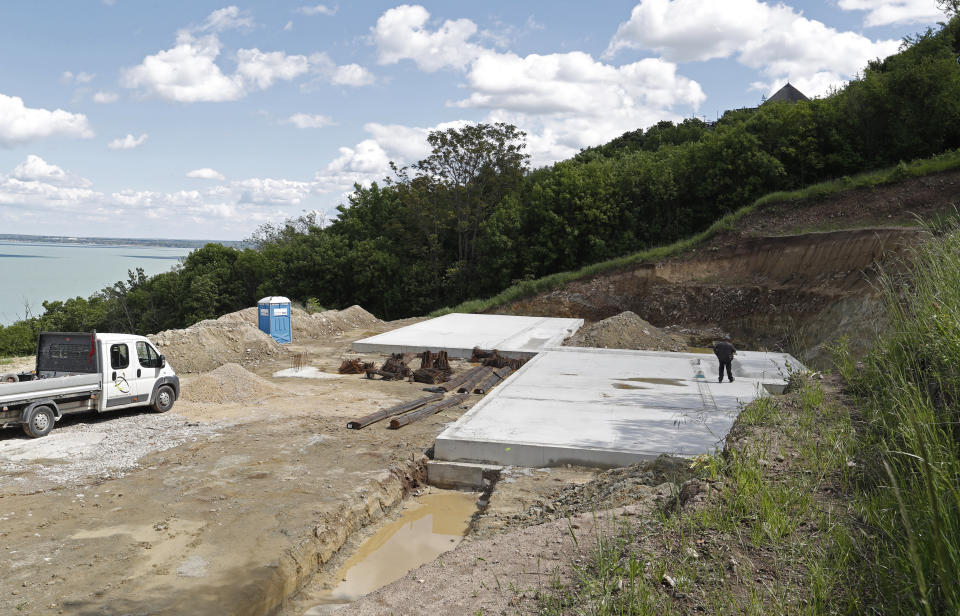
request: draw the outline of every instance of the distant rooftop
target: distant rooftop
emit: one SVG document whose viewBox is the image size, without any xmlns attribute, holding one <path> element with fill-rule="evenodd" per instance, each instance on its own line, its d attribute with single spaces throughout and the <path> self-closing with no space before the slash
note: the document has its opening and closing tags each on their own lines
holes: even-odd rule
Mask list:
<svg viewBox="0 0 960 616">
<path fill-rule="evenodd" d="M 766 100 L 764 104 L 774 102 L 780 102 L 795 103 L 803 101 L 809 101 L 809 98 L 788 82 L 788 83 Z"/>
</svg>

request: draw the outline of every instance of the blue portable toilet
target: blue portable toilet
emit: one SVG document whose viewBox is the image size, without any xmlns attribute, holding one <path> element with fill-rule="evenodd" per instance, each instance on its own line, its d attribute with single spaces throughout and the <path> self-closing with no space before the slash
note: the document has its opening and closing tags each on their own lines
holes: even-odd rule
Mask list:
<svg viewBox="0 0 960 616">
<path fill-rule="evenodd" d="M 260 330 L 270 335 L 280 344 L 287 344 L 292 342 L 291 300 L 282 296 L 269 296 L 258 301 L 258 322 Z"/>
</svg>

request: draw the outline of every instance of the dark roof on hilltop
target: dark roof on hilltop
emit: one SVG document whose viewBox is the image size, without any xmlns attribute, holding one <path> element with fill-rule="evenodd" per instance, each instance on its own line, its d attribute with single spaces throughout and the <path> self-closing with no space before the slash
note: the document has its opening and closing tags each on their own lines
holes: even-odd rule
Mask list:
<svg viewBox="0 0 960 616">
<path fill-rule="evenodd" d="M 772 102 L 780 102 L 795 103 L 809 100 L 807 96 L 806 96 L 788 82 L 788 83 L 766 100 L 764 104 Z"/>
</svg>

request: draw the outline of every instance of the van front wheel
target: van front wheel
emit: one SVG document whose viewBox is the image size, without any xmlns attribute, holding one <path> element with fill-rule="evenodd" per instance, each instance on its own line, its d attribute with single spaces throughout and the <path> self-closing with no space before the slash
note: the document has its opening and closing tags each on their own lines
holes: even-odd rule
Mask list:
<svg viewBox="0 0 960 616">
<path fill-rule="evenodd" d="M 29 436 L 35 438 L 39 438 L 47 435 L 53 428 L 55 421 L 54 413 L 48 406 L 37 406 L 31 410 L 23 427 L 24 432 Z"/>
<path fill-rule="evenodd" d="M 172 388 L 166 385 L 159 388 L 155 399 L 152 404 L 152 408 L 155 412 L 160 413 L 167 412 L 173 407 L 175 399 L 175 395 Z"/>
</svg>

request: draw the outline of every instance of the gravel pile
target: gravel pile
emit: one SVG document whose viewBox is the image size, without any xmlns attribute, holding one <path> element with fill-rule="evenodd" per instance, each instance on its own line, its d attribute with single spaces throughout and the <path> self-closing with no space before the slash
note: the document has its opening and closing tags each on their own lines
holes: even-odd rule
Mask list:
<svg viewBox="0 0 960 616">
<path fill-rule="evenodd" d="M 86 414 L 59 422 L 48 436 L 38 439 L 22 438 L 4 431 L 7 438 L 0 441 L 0 472 L 29 491 L 29 475 L 33 474 L 37 479 L 70 484 L 86 477 L 110 478 L 123 476 L 125 472 L 138 467 L 138 461 L 147 454 L 172 448 L 186 442 L 208 437 L 226 425 L 210 423 L 200 424 L 173 413 L 156 414 L 145 411 L 126 414 Z"/>
<path fill-rule="evenodd" d="M 357 304 L 343 310 L 330 310 L 318 313 L 310 314 L 296 307 L 292 307 L 291 320 L 294 342 L 300 339 L 322 339 L 355 329 L 373 326 L 383 322 Z M 247 323 L 256 327 L 258 323 L 258 314 L 256 306 L 221 316 L 217 321 L 225 323 Z"/>
<path fill-rule="evenodd" d="M 563 343 L 564 346 L 619 349 L 673 351 L 686 351 L 686 345 L 683 340 L 666 333 L 651 324 L 632 312 L 627 311 L 582 328 Z"/>
<path fill-rule="evenodd" d="M 176 371 L 180 373 L 207 372 L 228 363 L 241 363 L 248 364 L 283 356 L 289 353 L 270 336 L 249 323 L 241 320 L 204 320 L 184 329 L 168 330 L 148 337 L 166 357 Z"/>
<path fill-rule="evenodd" d="M 282 388 L 234 363 L 229 363 L 193 379 L 183 387 L 182 399 L 186 401 L 219 404 L 235 402 L 251 402 L 263 399 L 268 396 L 285 392 Z"/>
</svg>

